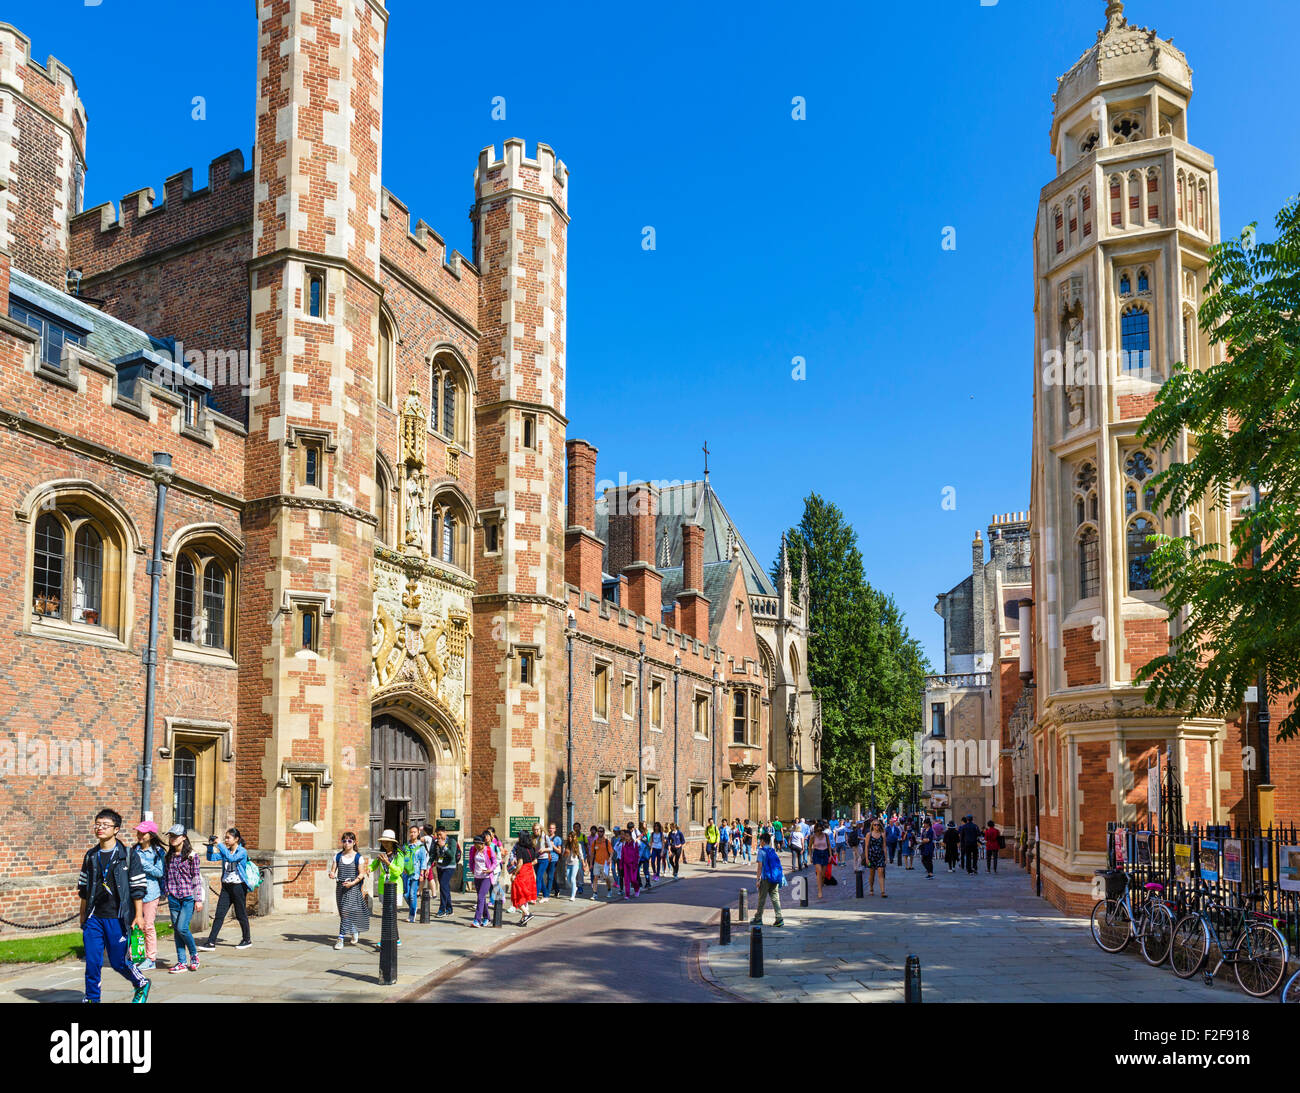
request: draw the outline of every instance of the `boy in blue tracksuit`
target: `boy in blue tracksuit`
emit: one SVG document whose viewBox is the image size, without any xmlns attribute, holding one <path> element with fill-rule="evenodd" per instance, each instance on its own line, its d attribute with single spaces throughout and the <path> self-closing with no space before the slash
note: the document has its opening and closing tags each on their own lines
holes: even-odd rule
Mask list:
<svg viewBox="0 0 1300 1093">
<path fill-rule="evenodd" d="M 86 852 L 78 881 L 78 893 L 81 902 L 80 916 L 86 965 L 84 1002 L 100 1003 L 103 960 L 106 949 L 112 968 L 130 981 L 135 989 L 132 1001 L 139 1004 L 147 1001 L 150 984 L 130 960 L 128 936 L 132 923 L 141 915 L 147 880 L 138 854 L 129 850 L 116 837 L 121 824 L 121 815 L 105 807 L 95 817 L 94 834 L 98 844 Z"/>
</svg>

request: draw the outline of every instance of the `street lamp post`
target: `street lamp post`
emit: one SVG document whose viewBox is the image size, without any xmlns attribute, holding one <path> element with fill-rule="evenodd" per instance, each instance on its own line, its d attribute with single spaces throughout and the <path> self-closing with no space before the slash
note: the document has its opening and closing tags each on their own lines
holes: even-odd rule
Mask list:
<svg viewBox="0 0 1300 1093">
<path fill-rule="evenodd" d="M 712 823 L 716 826 L 718 817 L 717 812 L 717 733 L 718 729 L 717 708 L 717 702 L 719 674 L 716 668 L 712 672 L 713 683 L 712 688 L 713 692 L 712 701 L 712 717 L 713 723 L 710 730 L 711 758 L 711 809 Z"/>
<path fill-rule="evenodd" d="M 680 827 L 679 808 L 678 750 L 679 701 L 678 701 L 681 660 L 680 654 L 675 654 L 674 665 L 674 728 L 673 771 L 674 776 L 673 805 L 673 822 Z"/>
<path fill-rule="evenodd" d="M 876 767 L 876 748 L 874 742 L 870 746 L 870 768 L 871 774 L 870 797 L 870 807 L 873 817 L 875 812 L 875 790 L 874 786 Z"/>
<path fill-rule="evenodd" d="M 172 478 L 173 459 L 169 453 L 159 451 L 153 453 L 153 474 L 156 484 L 156 497 L 152 556 L 146 568 L 150 578 L 150 597 L 148 641 L 143 660 L 146 667 L 145 719 L 143 760 L 140 769 L 141 793 L 141 821 L 152 819 L 151 804 L 156 686 L 157 649 L 159 629 L 160 581 L 163 572 L 162 549 L 164 514 L 168 486 Z"/>
</svg>

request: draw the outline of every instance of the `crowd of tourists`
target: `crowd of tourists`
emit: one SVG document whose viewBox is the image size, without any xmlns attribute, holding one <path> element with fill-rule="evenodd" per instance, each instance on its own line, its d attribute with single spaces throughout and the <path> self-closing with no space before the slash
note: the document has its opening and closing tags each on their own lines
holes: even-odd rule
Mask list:
<svg viewBox="0 0 1300 1093">
<path fill-rule="evenodd" d="M 375 897 L 381 901 L 389 884 L 405 904 L 407 923 L 415 922 L 423 892 L 438 893 L 437 919 L 452 917 L 457 877 L 464 870 L 473 885 L 473 929 L 490 925 L 499 908 L 527 926 L 535 907 L 552 899 L 632 900 L 668 876 L 678 877 L 686 850 L 686 834 L 676 823 L 642 822 L 611 828 L 575 825 L 568 833 L 535 822 L 507 847 L 492 826 L 473 836 L 465 863 L 458 837 L 434 825 L 411 826 L 402 841 L 393 830 L 382 831 L 375 856 L 366 858 L 353 831 L 343 831 L 328 874 L 335 886 L 339 924 L 334 949 L 359 944 L 372 918 L 364 881 L 373 873 Z M 246 896 L 261 880 L 236 827 L 207 840 L 206 860 L 221 863 L 220 889 L 207 939 L 197 944 L 189 924 L 205 902 L 200 860 L 183 824 L 170 827 L 164 836 L 152 820 L 136 825 L 136 844 L 129 848 L 119 839 L 122 816 L 106 807 L 94 818 L 95 845 L 85 854 L 78 883 L 85 958 L 85 1002 L 99 1002 L 103 960 L 132 984 L 135 1002 L 147 1001 L 151 983 L 142 973 L 160 966 L 156 920 L 165 899 L 177 955 L 169 970 L 174 974 L 199 971 L 199 951 L 213 951 L 227 914 L 232 912 L 240 928 L 239 950 L 252 946 Z M 933 879 L 935 858 L 941 853 L 949 871 L 996 872 L 1004 838 L 991 819 L 981 829 L 968 814 L 960 824 L 937 817 L 883 812 L 859 820 L 709 821 L 704 830 L 703 857 L 715 870 L 720 862 L 756 862 L 757 915 L 768 900 L 782 926 L 779 892 L 785 878 L 779 855 L 788 850 L 793 872 L 813 867 L 818 900 L 827 885 L 837 885 L 836 866 L 865 871 L 870 893 L 886 898 L 885 875 L 889 864 L 911 871 L 918 856 L 928 879 Z"/>
</svg>

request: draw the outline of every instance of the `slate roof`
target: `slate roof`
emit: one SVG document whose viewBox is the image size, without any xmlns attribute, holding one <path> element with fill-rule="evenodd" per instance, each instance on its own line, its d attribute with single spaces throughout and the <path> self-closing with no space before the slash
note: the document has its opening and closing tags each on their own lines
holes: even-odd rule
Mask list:
<svg viewBox="0 0 1300 1093">
<path fill-rule="evenodd" d="M 87 348 L 106 361 L 113 362 L 146 351 L 171 360 L 174 347 L 173 340 L 156 338 L 124 322 L 17 269 L 11 268 L 10 294 L 86 333 Z"/>
<path fill-rule="evenodd" d="M 739 557 L 747 591 L 752 595 L 777 597 L 778 593 L 764 569 L 746 542 L 708 481 L 695 481 L 661 487 L 655 533 L 655 566 L 665 573 L 665 602 L 670 600 L 667 590 L 667 571 L 682 567 L 681 526 L 689 519 L 704 527 L 703 559 L 706 587 L 709 583 L 708 566 L 731 560 L 727 548 L 729 527 L 740 548 Z M 597 505 L 595 534 L 608 543 L 608 515 Z M 665 534 L 667 538 L 667 563 L 663 559 Z M 722 587 L 722 575 L 715 578 Z M 725 563 L 718 568 L 725 574 Z M 680 592 L 680 575 L 676 591 Z M 603 561 L 607 566 L 607 551 Z"/>
</svg>

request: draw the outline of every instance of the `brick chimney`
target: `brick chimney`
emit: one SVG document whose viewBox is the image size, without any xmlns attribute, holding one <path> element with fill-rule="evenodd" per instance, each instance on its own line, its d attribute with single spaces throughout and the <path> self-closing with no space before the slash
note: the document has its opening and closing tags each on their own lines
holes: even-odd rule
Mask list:
<svg viewBox="0 0 1300 1093">
<path fill-rule="evenodd" d="M 659 489 L 647 483 L 636 483 L 614 490 L 609 517 L 609 548 L 608 565 L 610 574 L 626 576 L 628 582 L 626 607 L 632 611 L 659 622 L 662 608 L 662 576 L 655 567 L 655 525 L 659 507 Z"/>
<path fill-rule="evenodd" d="M 682 524 L 683 560 L 683 586 L 677 597 L 677 613 L 681 631 L 703 642 L 709 641 L 708 607 L 710 601 L 702 594 L 703 578 L 703 553 L 704 529 L 701 524 L 688 521 Z"/>
<path fill-rule="evenodd" d="M 565 581 L 599 599 L 602 591 L 601 573 L 604 544 L 595 534 L 595 474 L 597 449 L 584 440 L 571 438 L 566 445 L 567 471 L 567 524 L 565 540 Z"/>
</svg>

